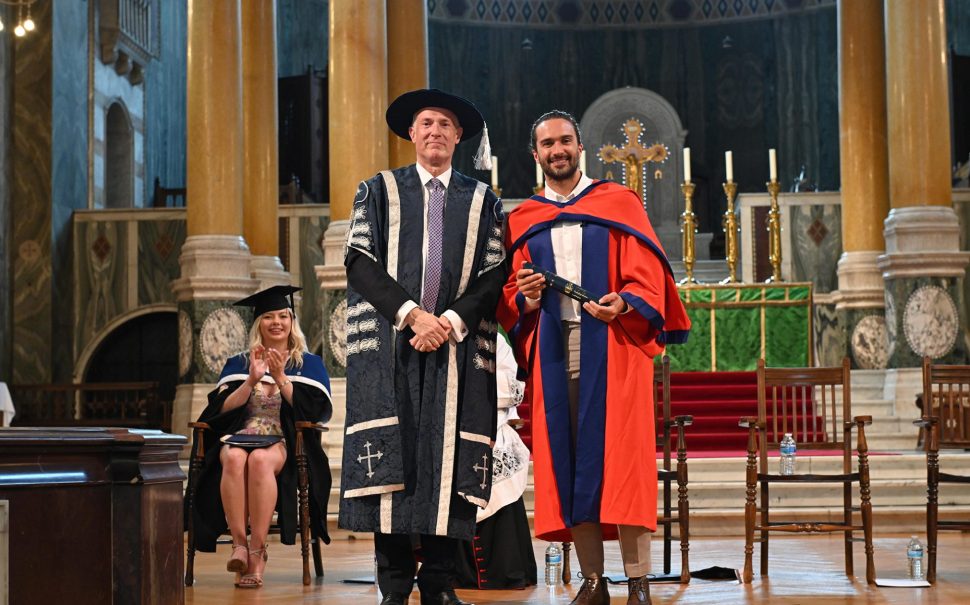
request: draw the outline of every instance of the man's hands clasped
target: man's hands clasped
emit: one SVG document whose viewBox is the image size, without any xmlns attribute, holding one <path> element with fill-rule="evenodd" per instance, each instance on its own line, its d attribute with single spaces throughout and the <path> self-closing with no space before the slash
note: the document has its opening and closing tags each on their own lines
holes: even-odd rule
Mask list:
<svg viewBox="0 0 970 605">
<path fill-rule="evenodd" d="M 436 316 L 420 308 L 414 308 L 409 313 L 405 321 L 415 334 L 409 342 L 418 352 L 429 352 L 434 351 L 447 342 L 451 335 L 452 329 L 451 322 L 446 318 Z"/>
</svg>

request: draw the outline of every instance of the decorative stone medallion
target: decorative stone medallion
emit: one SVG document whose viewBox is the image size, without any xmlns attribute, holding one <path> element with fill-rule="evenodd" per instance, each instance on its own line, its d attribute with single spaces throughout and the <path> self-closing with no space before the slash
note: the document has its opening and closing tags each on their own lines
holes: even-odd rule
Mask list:
<svg viewBox="0 0 970 605">
<path fill-rule="evenodd" d="M 911 294 L 906 304 L 903 317 L 903 328 L 906 339 L 911 349 L 919 355 L 934 358 L 942 357 L 952 349 L 958 336 L 959 326 L 958 312 L 955 303 L 947 292 L 939 286 L 928 285 L 920 287 Z"/>
<path fill-rule="evenodd" d="M 895 348 L 897 340 L 897 315 L 895 307 L 895 299 L 892 293 L 887 289 L 885 293 L 885 310 L 887 341 L 887 354 L 891 356 Z"/>
<path fill-rule="evenodd" d="M 178 369 L 180 378 L 186 375 L 190 368 L 192 359 L 193 341 L 192 326 L 190 316 L 183 310 L 179 310 L 178 315 L 178 334 L 179 350 Z"/>
<path fill-rule="evenodd" d="M 865 316 L 856 324 L 851 337 L 851 345 L 854 358 L 859 367 L 863 369 L 886 369 L 889 357 L 887 323 L 884 316 L 874 315 Z"/>
<path fill-rule="evenodd" d="M 203 323 L 200 336 L 200 351 L 202 359 L 208 368 L 216 374 L 220 373 L 226 361 L 230 356 L 246 349 L 246 341 L 247 331 L 244 321 L 237 311 L 227 308 L 222 308 L 214 311 L 208 315 Z"/>
<path fill-rule="evenodd" d="M 331 314 L 329 325 L 329 346 L 334 358 L 342 367 L 346 367 L 347 361 L 347 338 L 346 334 L 347 320 L 347 302 L 345 297 L 335 307 Z"/>
</svg>

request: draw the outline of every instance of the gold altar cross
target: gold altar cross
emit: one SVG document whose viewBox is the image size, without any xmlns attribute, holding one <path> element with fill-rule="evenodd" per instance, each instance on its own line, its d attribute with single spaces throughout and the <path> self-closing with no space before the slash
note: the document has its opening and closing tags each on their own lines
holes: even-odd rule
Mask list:
<svg viewBox="0 0 970 605">
<path fill-rule="evenodd" d="M 626 140 L 624 146 L 620 147 L 610 144 L 602 146 L 597 155 L 604 164 L 619 163 L 623 164 L 626 186 L 636 191 L 642 201 L 645 201 L 642 174 L 644 165 L 649 162 L 661 163 L 666 160 L 668 153 L 666 146 L 662 143 L 656 143 L 648 147 L 642 146 L 640 139 L 643 129 L 642 123 L 634 118 L 630 118 L 624 124 L 621 130 L 624 134 Z"/>
</svg>

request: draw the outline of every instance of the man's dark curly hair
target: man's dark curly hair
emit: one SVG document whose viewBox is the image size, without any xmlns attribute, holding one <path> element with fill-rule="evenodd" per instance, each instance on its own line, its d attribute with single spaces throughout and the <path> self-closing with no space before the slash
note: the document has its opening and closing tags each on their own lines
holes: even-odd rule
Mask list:
<svg viewBox="0 0 970 605">
<path fill-rule="evenodd" d="M 536 136 L 536 129 L 542 123 L 551 119 L 563 119 L 569 121 L 573 126 L 575 130 L 578 144 L 582 144 L 580 129 L 576 118 L 571 114 L 565 111 L 559 110 L 552 110 L 538 117 L 533 124 L 531 130 L 530 151 L 535 151 L 537 143 Z"/>
</svg>

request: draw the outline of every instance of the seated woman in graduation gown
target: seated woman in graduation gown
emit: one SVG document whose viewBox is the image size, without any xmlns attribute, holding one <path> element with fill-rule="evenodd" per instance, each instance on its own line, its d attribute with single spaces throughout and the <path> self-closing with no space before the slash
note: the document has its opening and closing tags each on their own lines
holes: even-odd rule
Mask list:
<svg viewBox="0 0 970 605">
<path fill-rule="evenodd" d="M 294 544 L 297 527 L 297 472 L 295 456 L 295 421 L 327 422 L 332 414 L 329 378 L 320 357 L 307 352 L 305 339 L 293 312 L 292 293 L 300 288 L 276 285 L 234 304 L 253 307 L 255 320 L 249 335 L 250 351 L 233 356 L 226 362 L 216 388 L 208 396 L 208 405 L 198 420 L 207 423 L 220 439 L 205 439 L 205 459 L 195 497 L 195 549 L 214 553 L 217 538 L 228 528 L 234 545 L 226 569 L 236 574 L 236 586 L 244 589 L 262 587 L 264 569 L 268 560 L 266 538 L 275 508 L 282 544 Z M 330 543 L 326 528 L 326 511 L 332 476 L 319 439 L 305 439 L 309 469 L 310 525 L 312 535 Z M 247 542 L 247 524 L 252 534 Z"/>
<path fill-rule="evenodd" d="M 527 486 L 530 452 L 512 425 L 518 418 L 516 407 L 523 401 L 524 383 L 517 379 L 517 367 L 514 355 L 504 333 L 500 332 L 497 339 L 496 360 L 497 400 L 498 412 L 496 440 L 493 449 L 492 489 L 487 508 L 478 510 L 475 536 L 472 542 L 462 541 L 460 554 L 456 562 L 456 578 L 460 588 L 497 589 L 523 588 L 537 584 L 537 568 L 523 496 Z"/>
</svg>

